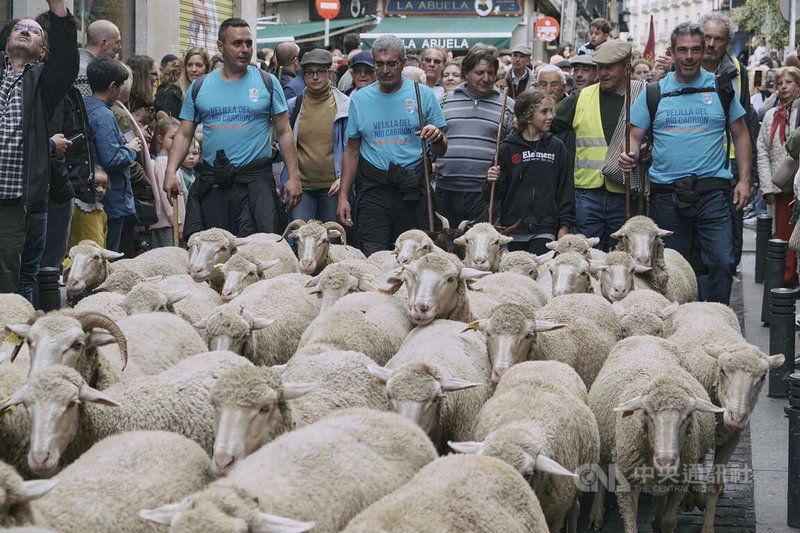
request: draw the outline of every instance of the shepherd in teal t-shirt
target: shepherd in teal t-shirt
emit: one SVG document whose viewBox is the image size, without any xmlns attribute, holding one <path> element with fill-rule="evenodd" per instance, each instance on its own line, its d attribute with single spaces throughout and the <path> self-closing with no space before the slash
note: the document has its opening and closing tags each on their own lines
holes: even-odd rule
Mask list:
<svg viewBox="0 0 800 533">
<path fill-rule="evenodd" d="M 273 93 L 271 97 L 256 66 L 249 66 L 246 75 L 237 81 L 226 81 L 221 78 L 219 69 L 208 74 L 197 95 L 197 106 L 192 96 L 193 81 L 184 99 L 179 119 L 202 122 L 203 126 L 202 156 L 207 163 L 213 165 L 217 151 L 223 149 L 230 162 L 238 168 L 255 160 L 272 156 L 270 125 L 271 117 L 288 110 L 283 92 L 277 79 L 270 74 L 273 84 Z"/>
</svg>

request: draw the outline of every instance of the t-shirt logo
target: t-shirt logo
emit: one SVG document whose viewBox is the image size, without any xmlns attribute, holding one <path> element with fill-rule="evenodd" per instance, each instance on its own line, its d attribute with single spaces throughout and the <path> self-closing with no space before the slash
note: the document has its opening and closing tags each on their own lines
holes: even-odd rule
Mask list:
<svg viewBox="0 0 800 533">
<path fill-rule="evenodd" d="M 416 109 L 415 110 L 414 100 L 410 99 L 405 100 L 406 108 L 407 113 L 412 114 L 414 113 Z"/>
<path fill-rule="evenodd" d="M 519 164 L 521 161 L 522 160 L 521 155 L 520 153 L 515 153 L 511 155 L 511 160 L 513 164 Z"/>
<path fill-rule="evenodd" d="M 703 101 L 706 104 L 710 104 L 712 103 L 712 99 L 711 94 L 710 92 L 704 92 L 702 93 Z"/>
<path fill-rule="evenodd" d="M 250 101 L 254 103 L 258 101 L 258 89 L 256 88 L 250 88 L 249 91 L 249 97 Z"/>
</svg>

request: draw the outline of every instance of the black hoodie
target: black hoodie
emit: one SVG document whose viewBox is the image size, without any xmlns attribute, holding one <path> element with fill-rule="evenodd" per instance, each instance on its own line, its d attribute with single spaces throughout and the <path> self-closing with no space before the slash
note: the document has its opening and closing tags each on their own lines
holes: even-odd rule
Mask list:
<svg viewBox="0 0 800 533">
<path fill-rule="evenodd" d="M 526 141 L 521 134 L 515 132 L 506 137 L 501 146 L 499 154 L 500 177 L 496 183 L 495 196 L 500 203 L 500 225 L 509 226 L 522 218 L 522 222 L 514 233 L 520 235 L 557 234 L 561 226 L 573 227 L 575 222 L 575 200 L 574 193 L 573 160 L 569 158 L 564 143 L 550 132 L 544 132 L 539 141 Z M 488 197 L 490 186 L 488 181 L 484 187 L 484 196 Z"/>
</svg>

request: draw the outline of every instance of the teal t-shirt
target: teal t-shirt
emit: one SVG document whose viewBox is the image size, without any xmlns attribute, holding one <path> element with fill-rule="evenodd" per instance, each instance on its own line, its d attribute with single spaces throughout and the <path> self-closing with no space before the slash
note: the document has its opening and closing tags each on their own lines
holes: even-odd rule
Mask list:
<svg viewBox="0 0 800 533">
<path fill-rule="evenodd" d="M 730 168 L 725 168 L 726 159 L 725 146 L 725 113 L 718 94 L 714 91 L 660 98 L 654 121 L 653 163 L 649 173 L 651 182 L 659 184 L 669 184 L 680 178 L 694 174 L 699 178 L 732 178 Z M 702 69 L 697 81 L 687 84 L 678 83 L 674 78 L 675 73 L 671 72 L 659 82 L 662 95 L 688 87 L 703 88 L 715 86 L 715 75 Z M 646 91 L 643 91 L 631 107 L 631 124 L 646 130 L 650 127 L 650 116 L 646 100 Z M 730 104 L 728 125 L 745 115 L 745 110 L 735 97 Z"/>
<path fill-rule="evenodd" d="M 184 99 L 179 119 L 194 121 L 196 108 L 198 112 L 198 117 L 203 126 L 202 156 L 206 162 L 213 165 L 217 151 L 223 149 L 231 163 L 237 167 L 245 165 L 259 158 L 269 157 L 272 153 L 270 126 L 271 117 L 288 110 L 283 92 L 277 79 L 272 74 L 273 92 L 271 97 L 257 68 L 249 65 L 247 74 L 237 81 L 225 81 L 220 77 L 220 68 L 208 74 L 197 95 L 197 103 L 192 98 L 191 85 Z"/>
<path fill-rule="evenodd" d="M 420 130 L 416 94 L 413 81 L 403 78 L 403 86 L 395 93 L 381 93 L 378 81 L 352 94 L 351 99 L 346 134 L 347 138 L 357 138 L 361 139 L 360 154 L 371 164 L 383 170 L 388 170 L 390 162 L 411 170 L 422 162 L 421 138 L 413 133 Z M 425 85 L 420 84 L 420 97 L 425 123 L 444 128 L 446 124 L 441 108 L 433 91 Z"/>
</svg>

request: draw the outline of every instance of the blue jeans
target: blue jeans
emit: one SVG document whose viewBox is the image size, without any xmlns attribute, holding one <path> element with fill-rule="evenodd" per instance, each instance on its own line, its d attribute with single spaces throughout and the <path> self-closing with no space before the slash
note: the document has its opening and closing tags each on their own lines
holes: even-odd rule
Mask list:
<svg viewBox="0 0 800 533">
<path fill-rule="evenodd" d="M 108 218 L 107 221 L 108 233 L 107 231 L 106 249 L 113 251 L 118 252 L 120 248 L 122 231 L 125 220 L 125 217 L 121 217 L 117 218 Z"/>
<path fill-rule="evenodd" d="M 679 214 L 675 209 L 671 192 L 660 192 L 651 194 L 651 214 L 660 228 L 673 231 L 673 235 L 663 238 L 665 246 L 679 252 L 687 261 L 691 261 L 692 239 L 696 239 L 700 248 L 700 260 L 708 273 L 698 276 L 698 300 L 729 304 L 735 262 L 733 247 L 732 211 L 727 191 L 717 190 L 700 194 L 696 205 L 697 213 L 692 219 Z"/>
<path fill-rule="evenodd" d="M 337 208 L 338 196 L 332 197 L 328 196 L 328 189 L 310 190 L 304 188 L 301 202 L 293 209 L 289 213 L 291 220 L 300 219 L 307 221 L 311 219 L 315 219 L 322 222 L 333 221 L 337 221 Z"/>
<path fill-rule="evenodd" d="M 593 189 L 583 189 L 575 188 L 576 230 L 587 237 L 598 237 L 600 240 L 596 248 L 605 251 L 612 250 L 616 245 L 616 241 L 610 236 L 625 224 L 625 194 L 610 192 L 603 188 Z M 638 208 L 638 204 L 633 193 L 631 199 L 631 213 L 635 214 Z"/>
<path fill-rule="evenodd" d="M 18 289 L 18 293 L 33 304 L 34 302 L 33 295 L 37 280 L 43 251 L 45 246 L 47 223 L 47 212 L 40 213 L 32 213 L 28 215 L 25 241 L 22 253 Z"/>
</svg>

